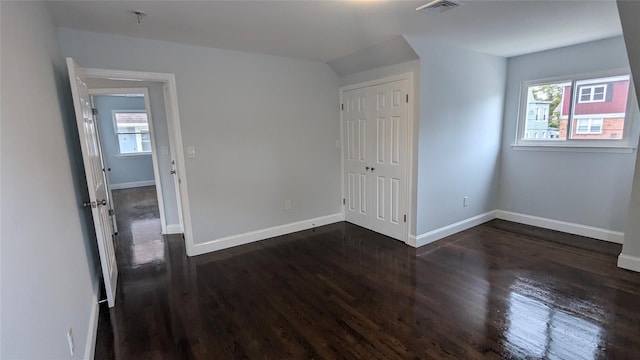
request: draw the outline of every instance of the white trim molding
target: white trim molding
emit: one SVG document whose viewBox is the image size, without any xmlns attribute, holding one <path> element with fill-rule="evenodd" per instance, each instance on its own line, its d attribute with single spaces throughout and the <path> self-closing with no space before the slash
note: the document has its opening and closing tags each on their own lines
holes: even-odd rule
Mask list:
<svg viewBox="0 0 640 360">
<path fill-rule="evenodd" d="M 180 234 L 182 233 L 182 229 L 180 225 L 181 224 L 167 224 L 165 234 Z"/>
<path fill-rule="evenodd" d="M 343 213 L 338 213 L 330 215 L 291 223 L 245 233 L 236 235 L 229 236 L 204 243 L 194 244 L 191 256 L 198 255 L 254 242 L 274 237 L 292 233 L 334 223 L 343 221 Z"/>
<path fill-rule="evenodd" d="M 408 245 L 415 247 L 423 246 L 446 237 L 492 220 L 496 218 L 496 209 L 479 215 L 468 218 L 446 226 L 422 234 L 415 237 L 410 236 L 409 238 Z"/>
<path fill-rule="evenodd" d="M 638 272 L 640 272 L 640 257 L 633 256 L 624 254 L 620 254 L 618 258 L 618 261 L 617 266 L 624 269 L 633 271 Z"/>
<path fill-rule="evenodd" d="M 408 239 L 406 243 L 408 245 L 412 247 L 418 247 L 417 244 L 417 236 L 413 234 L 409 234 Z"/>
<path fill-rule="evenodd" d="M 111 189 L 114 190 L 132 188 L 148 186 L 152 186 L 156 185 L 156 184 L 155 180 L 146 180 L 144 181 L 140 181 L 124 183 L 115 184 L 111 184 Z"/>
<path fill-rule="evenodd" d="M 99 315 L 99 305 L 98 301 L 99 291 L 99 281 L 96 277 L 96 283 L 94 287 L 93 295 L 91 299 L 90 310 L 89 323 L 83 359 L 94 359 L 97 336 L 98 325 Z"/>
<path fill-rule="evenodd" d="M 622 244 L 624 240 L 624 233 L 620 232 L 573 223 L 546 218 L 500 210 L 496 210 L 496 218 L 528 225 L 559 231 L 571 234 L 583 236 L 597 239 L 615 243 Z"/>
</svg>

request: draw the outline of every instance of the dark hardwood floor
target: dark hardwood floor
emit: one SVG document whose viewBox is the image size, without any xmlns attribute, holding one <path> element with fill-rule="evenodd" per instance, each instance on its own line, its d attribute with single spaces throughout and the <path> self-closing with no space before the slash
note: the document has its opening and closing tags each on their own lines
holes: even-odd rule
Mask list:
<svg viewBox="0 0 640 360">
<path fill-rule="evenodd" d="M 417 249 L 348 223 L 339 223 L 187 259 L 181 236 L 161 237 L 156 212 L 144 196 L 115 192 L 121 228 L 118 251 L 120 274 L 116 308 L 101 308 L 96 359 L 436 359 L 447 358 L 472 359 L 637 359 L 640 355 L 640 274 L 616 268 L 616 256 L 621 246 L 496 220 Z"/>
</svg>

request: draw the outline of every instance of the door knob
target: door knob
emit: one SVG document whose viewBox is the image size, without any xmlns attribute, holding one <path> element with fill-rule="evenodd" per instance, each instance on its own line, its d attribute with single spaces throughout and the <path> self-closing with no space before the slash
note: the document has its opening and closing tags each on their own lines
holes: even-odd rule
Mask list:
<svg viewBox="0 0 640 360">
<path fill-rule="evenodd" d="M 367 170 L 365 171 L 367 171 L 371 168 L 367 166 L 365 169 Z"/>
<path fill-rule="evenodd" d="M 171 170 L 170 173 L 171 174 L 176 174 L 176 171 L 175 170 Z"/>
<path fill-rule="evenodd" d="M 96 206 L 95 202 L 94 202 L 88 201 L 90 202 L 83 202 L 83 206 L 86 207 L 96 207 Z"/>
<path fill-rule="evenodd" d="M 375 169 L 374 167 L 371 167 L 371 168 L 372 173 Z"/>
<path fill-rule="evenodd" d="M 107 201 L 108 200 L 105 199 L 97 201 L 97 206 L 103 206 L 107 205 Z"/>
</svg>

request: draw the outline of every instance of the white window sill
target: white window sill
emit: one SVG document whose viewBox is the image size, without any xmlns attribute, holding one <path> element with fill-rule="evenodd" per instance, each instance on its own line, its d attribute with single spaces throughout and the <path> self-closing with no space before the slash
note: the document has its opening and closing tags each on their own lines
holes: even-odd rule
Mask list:
<svg viewBox="0 0 640 360">
<path fill-rule="evenodd" d="M 153 154 L 150 152 L 146 153 L 141 153 L 123 154 L 117 154 L 116 157 L 121 158 L 130 158 L 144 156 L 149 156 Z"/>
<path fill-rule="evenodd" d="M 633 153 L 637 147 L 633 146 L 622 145 L 618 146 L 596 146 L 574 145 L 541 144 L 512 144 L 511 147 L 513 150 L 524 151 L 536 151 L 559 152 L 593 152 L 616 153 Z"/>
</svg>

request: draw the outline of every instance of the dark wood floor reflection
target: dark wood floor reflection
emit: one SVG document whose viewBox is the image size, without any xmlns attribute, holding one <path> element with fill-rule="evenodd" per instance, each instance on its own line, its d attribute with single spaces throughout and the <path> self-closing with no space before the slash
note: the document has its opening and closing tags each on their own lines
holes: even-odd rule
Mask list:
<svg viewBox="0 0 640 360">
<path fill-rule="evenodd" d="M 547 232 L 543 241 L 514 224 L 496 220 L 418 249 L 347 223 L 330 225 L 193 258 L 186 258 L 181 237 L 137 236 L 133 225 L 129 236 L 121 236 L 118 252 L 121 275 L 115 309 L 101 311 L 96 357 L 126 359 L 404 359 L 479 358 L 633 359 L 640 355 L 640 275 L 616 268 L 616 245 L 574 236 L 569 243 L 566 236 Z M 130 219 L 120 216 L 121 223 L 150 220 L 153 216 L 133 211 Z"/>
</svg>

